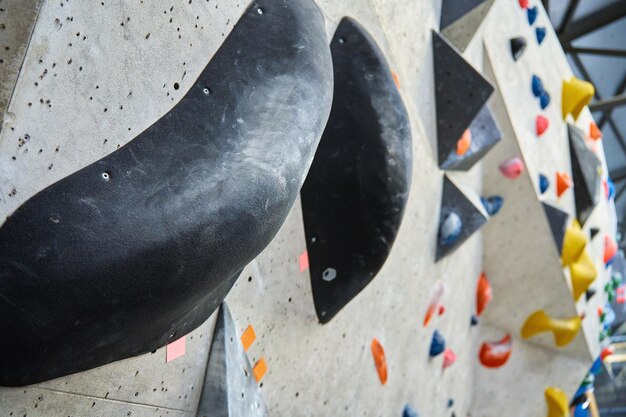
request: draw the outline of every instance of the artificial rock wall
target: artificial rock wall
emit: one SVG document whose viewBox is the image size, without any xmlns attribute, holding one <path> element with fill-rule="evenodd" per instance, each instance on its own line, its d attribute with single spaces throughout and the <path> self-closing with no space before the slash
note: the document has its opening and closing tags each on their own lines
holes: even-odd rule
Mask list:
<svg viewBox="0 0 626 417">
<path fill-rule="evenodd" d="M 400 230 L 390 255 L 377 277 L 328 324 L 319 324 L 313 304 L 308 268 L 301 261 L 306 245 L 300 201 L 296 201 L 281 229 L 266 249 L 246 267 L 226 299 L 240 335 L 251 324 L 257 336 L 247 354 L 253 364 L 264 357 L 268 368 L 259 385 L 271 416 L 401 416 L 407 403 L 424 416 L 457 416 L 492 417 L 510 414 L 541 417 L 547 413 L 543 393 L 547 386 L 559 386 L 571 397 L 599 351 L 595 307 L 605 304 L 600 290 L 590 303 L 574 303 L 540 202 L 546 199 L 571 215 L 575 213 L 572 191 L 560 198 L 537 195 L 539 172 L 570 171 L 567 130 L 560 114 L 561 81 L 572 74 L 539 1 L 539 24 L 549 28 L 544 44 L 537 45 L 525 12 L 515 0 L 497 0 L 475 20 L 486 16 L 462 56 L 489 79 L 496 90 L 488 103 L 502 132 L 502 141 L 468 172 L 448 172 L 448 176 L 475 202 L 480 194 L 504 196 L 504 208 L 451 254 L 435 263 L 443 173 L 438 166 L 431 30 L 439 30 L 441 2 L 409 2 L 394 0 L 316 1 L 326 20 L 328 43 L 343 16 L 353 17 L 372 35 L 398 79 L 399 90 L 410 117 L 413 153 L 411 190 Z M 1 94 L 10 98 L 0 136 L 0 219 L 6 217 L 38 191 L 123 146 L 168 111 L 186 93 L 250 3 L 245 1 L 134 2 L 130 3 L 99 2 L 3 0 L 0 16 L 8 24 L 0 33 L 0 42 L 12 51 L 26 51 L 18 76 L 20 53 L 5 54 Z M 25 388 L 0 388 L 0 416 L 196 416 L 217 313 L 186 337 L 186 354 L 167 364 L 165 349 Z M 541 307 L 557 317 L 588 313 L 581 332 L 564 350 L 555 348 L 549 333 L 524 342 L 518 333 L 528 314 Z M 508 332 L 513 336 L 513 352 L 506 366 L 493 370 L 480 366 L 476 353 L 482 341 L 499 339 Z M 533 133 L 538 106 L 530 90 L 530 74 L 539 73 L 553 101 L 544 113 L 551 121 L 549 133 L 538 139 Z M 477 278 L 484 269 L 492 284 L 494 298 L 474 328 L 469 322 L 475 308 Z M 443 370 L 443 356 L 428 357 L 433 330 L 438 329 L 458 358 L 453 365 Z M 587 223 L 601 228 L 602 234 L 614 234 L 614 212 L 604 197 Z M 426 326 L 421 325 L 434 287 L 442 283 L 446 290 L 441 303 L 446 309 Z M 369 347 L 374 337 L 384 346 L 388 371 L 388 383 L 381 385 Z M 520 155 L 527 169 L 515 181 L 503 177 L 497 167 L 505 158 Z M 590 243 L 599 276 L 595 285 L 601 289 L 608 273 L 603 264 L 601 238 Z M 529 46 L 518 63 L 509 56 L 509 37 L 525 35 Z M 28 22 L 37 16 L 33 32 L 11 26 L 11 22 Z M 587 127 L 591 117 L 586 110 L 576 123 Z"/>
</svg>

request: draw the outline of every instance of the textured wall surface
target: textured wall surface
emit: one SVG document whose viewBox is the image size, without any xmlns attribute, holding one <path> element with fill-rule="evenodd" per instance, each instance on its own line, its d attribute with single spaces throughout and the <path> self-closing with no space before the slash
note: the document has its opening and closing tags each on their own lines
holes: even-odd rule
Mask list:
<svg viewBox="0 0 626 417">
<path fill-rule="evenodd" d="M 522 406 L 515 415 L 545 416 L 544 390 L 547 385 L 561 383 L 571 396 L 597 353 L 597 325 L 584 323 L 585 331 L 565 351 L 551 348 L 551 338 L 540 336 L 530 344 L 519 339 L 519 328 L 530 311 L 549 305 L 553 314 L 576 315 L 576 310 L 536 193 L 537 173 L 547 168 L 569 170 L 566 130 L 560 119 L 560 80 L 570 71 L 552 30 L 540 48 L 516 0 L 497 0 L 463 55 L 479 71 L 489 62 L 494 74 L 487 76 L 499 90 L 490 101 L 503 132 L 503 142 L 469 171 L 448 174 L 453 180 L 475 195 L 485 192 L 505 195 L 505 207 L 455 252 L 434 264 L 443 172 L 437 168 L 431 29 L 439 28 L 440 0 L 418 1 L 386 0 L 317 0 L 326 18 L 329 42 L 341 17 L 352 16 L 372 34 L 398 78 L 413 132 L 413 176 L 409 200 L 397 240 L 386 263 L 374 281 L 325 326 L 318 323 L 313 305 L 308 270 L 300 271 L 299 259 L 306 246 L 299 200 L 276 237 L 260 256 L 248 265 L 226 299 L 240 333 L 251 323 L 258 337 L 248 352 L 252 364 L 264 356 L 269 368 L 260 385 L 271 416 L 400 416 L 407 402 L 423 416 L 465 416 L 471 409 L 473 417 L 500 417 L 512 403 Z M 45 187 L 122 146 L 168 111 L 186 92 L 250 2 L 245 0 L 96 2 L 44 1 L 32 36 L 0 136 L 0 223 L 22 203 Z M 187 336 L 186 355 L 166 364 L 165 349 L 26 388 L 0 388 L 0 416 L 195 416 L 216 315 Z M 498 340 L 505 331 L 514 334 L 514 352 L 508 364 L 499 370 L 487 370 L 478 365 L 477 350 L 483 339 Z M 539 72 L 552 96 L 550 135 L 538 140 L 534 136 L 535 102 L 530 91 L 530 73 Z M 495 297 L 478 327 L 470 327 L 470 315 L 475 311 L 476 283 L 484 262 L 493 284 Z M 452 367 L 442 370 L 442 356 L 430 359 L 428 353 L 433 330 L 438 329 L 459 358 Z M 431 290 L 438 281 L 445 285 L 445 314 L 435 317 L 426 329 L 421 325 Z M 497 164 L 512 152 L 523 155 L 528 171 L 515 181 L 504 179 L 497 171 Z M 371 339 L 378 338 L 386 352 L 389 382 L 381 386 L 370 350 Z M 508 38 L 522 34 L 530 41 L 523 59 L 515 65 L 509 55 Z M 612 234 L 610 208 L 604 199 L 590 221 Z M 574 213 L 572 192 L 557 202 L 567 212 Z M 601 262 L 602 249 L 599 239 L 592 243 L 594 260 Z M 579 307 L 595 320 L 595 305 L 582 302 Z M 590 117 L 587 111 L 578 121 L 583 125 Z M 540 22 L 549 25 L 542 9 Z M 1 5 L 22 0 L 0 0 Z"/>
</svg>

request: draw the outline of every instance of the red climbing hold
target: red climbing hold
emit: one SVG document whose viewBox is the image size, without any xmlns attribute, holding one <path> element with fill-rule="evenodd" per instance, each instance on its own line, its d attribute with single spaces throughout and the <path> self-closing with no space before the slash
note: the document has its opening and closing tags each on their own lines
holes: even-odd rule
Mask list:
<svg viewBox="0 0 626 417">
<path fill-rule="evenodd" d="M 518 157 L 513 157 L 502 162 L 499 166 L 501 173 L 506 177 L 510 179 L 514 179 L 518 177 L 522 173 L 524 168 L 522 160 Z"/>
<path fill-rule="evenodd" d="M 443 361 L 443 369 L 445 369 L 449 367 L 455 363 L 457 358 L 455 353 L 450 348 L 446 348 L 444 352 Z"/>
<path fill-rule="evenodd" d="M 529 0 L 519 0 L 519 4 L 521 8 L 526 9 L 529 7 Z"/>
<path fill-rule="evenodd" d="M 563 172 L 556 172 L 556 186 L 557 184 L 556 191 L 557 197 L 559 197 L 567 190 L 572 186 L 573 186 L 573 182 L 571 178 L 567 173 Z"/>
<path fill-rule="evenodd" d="M 536 118 L 536 132 L 537 136 L 541 136 L 547 129 L 549 125 L 549 121 L 546 117 L 539 115 Z"/>
<path fill-rule="evenodd" d="M 440 305 L 438 311 L 438 315 L 440 316 L 444 314 L 445 312 L 445 307 L 442 305 Z"/>
<path fill-rule="evenodd" d="M 590 124 L 589 131 L 589 137 L 593 140 L 597 140 L 602 139 L 602 134 L 599 128 L 595 122 L 591 122 Z"/>
<path fill-rule="evenodd" d="M 605 235 L 604 261 L 605 265 L 611 262 L 615 256 L 618 248 L 616 243 L 609 235 Z"/>
<path fill-rule="evenodd" d="M 602 350 L 600 356 L 601 360 L 603 360 L 608 356 L 612 355 L 614 353 L 615 349 L 613 346 L 608 346 Z"/>
<path fill-rule="evenodd" d="M 485 273 L 483 272 L 480 276 L 478 282 L 476 292 L 476 310 L 477 316 L 480 316 L 486 307 L 488 303 L 492 300 L 493 296 L 491 287 L 489 282 Z"/>
<path fill-rule="evenodd" d="M 484 342 L 481 346 L 479 354 L 479 360 L 482 365 L 489 368 L 496 368 L 504 365 L 510 357 L 512 352 L 512 344 L 511 335 L 507 333 L 504 338 L 496 342 Z"/>
</svg>

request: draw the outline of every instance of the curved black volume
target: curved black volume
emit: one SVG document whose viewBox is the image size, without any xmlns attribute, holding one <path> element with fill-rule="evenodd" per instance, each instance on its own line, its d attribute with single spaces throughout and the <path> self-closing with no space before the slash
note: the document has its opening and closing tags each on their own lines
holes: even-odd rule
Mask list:
<svg viewBox="0 0 626 417">
<path fill-rule="evenodd" d="M 41 191 L 17 210 L 0 230 L 0 385 L 25 385 L 80 371 L 156 349 L 196 328 L 219 306 L 241 270 L 272 240 L 296 199 L 331 108 L 332 69 L 323 16 L 312 0 L 259 0 L 248 9 L 185 97 L 168 113 L 124 147 Z"/>
<path fill-rule="evenodd" d="M 407 113 L 384 57 L 372 38 L 352 19 L 344 18 L 339 25 L 331 44 L 334 72 L 334 96 L 330 117 L 301 193 L 302 205 L 314 302 L 319 320 L 326 323 L 373 279 L 384 263 L 395 240 L 407 200 L 411 176 L 412 154 L 410 127 Z"/>
</svg>

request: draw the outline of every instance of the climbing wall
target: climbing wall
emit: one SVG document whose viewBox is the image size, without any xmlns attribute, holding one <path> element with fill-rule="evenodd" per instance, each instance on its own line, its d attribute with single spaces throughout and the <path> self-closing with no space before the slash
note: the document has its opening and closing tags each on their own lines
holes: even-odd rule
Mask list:
<svg viewBox="0 0 626 417">
<path fill-rule="evenodd" d="M 568 214 L 568 226 L 576 213 L 573 188 L 556 198 L 556 171 L 572 175 L 567 126 L 561 115 L 561 82 L 572 74 L 539 1 L 537 20 L 532 26 L 518 0 L 494 0 L 458 11 L 452 1 L 354 0 L 316 0 L 325 20 L 328 45 L 345 15 L 351 17 L 372 37 L 395 80 L 388 88 L 396 88 L 408 116 L 410 135 L 409 184 L 402 220 L 381 266 L 328 323 L 322 324 L 314 303 L 311 273 L 321 271 L 328 281 L 342 278 L 342 268 L 314 264 L 307 251 L 306 208 L 299 197 L 273 240 L 243 271 L 225 300 L 233 320 L 222 319 L 222 331 L 243 336 L 244 354 L 227 344 L 236 354 L 213 354 L 212 342 L 229 343 L 214 336 L 218 313 L 171 345 L 98 368 L 25 387 L 0 388 L 0 416 L 194 416 L 217 400 L 202 392 L 207 386 L 224 387 L 218 377 L 223 355 L 246 377 L 241 394 L 228 389 L 224 401 L 240 401 L 261 398 L 270 416 L 414 416 L 455 416 L 493 417 L 511 414 L 545 416 L 544 390 L 554 385 L 571 397 L 599 353 L 597 307 L 605 303 L 603 287 L 611 272 L 603 263 L 604 235 L 615 236 L 615 210 L 603 193 L 582 231 L 595 227 L 601 230 L 586 246 L 599 274 L 593 285 L 599 292 L 589 301 L 572 299 L 569 270 L 563 268 L 543 203 L 548 203 Z M 173 108 L 187 92 L 251 3 L 216 0 L 180 2 L 153 1 L 133 3 L 0 0 L 0 45 L 12 54 L 0 50 L 0 112 L 7 101 L 0 137 L 0 223 L 39 191 L 123 146 Z M 558 319 L 587 315 L 570 344 L 557 349 L 549 332 L 524 340 L 520 332 L 529 315 L 540 308 Z M 455 170 L 442 167 L 441 149 L 453 152 L 465 128 L 485 146 L 468 150 L 482 157 Z M 487 368 L 478 360 L 482 342 L 497 341 L 510 334 L 510 357 L 498 368 Z M 458 83 L 441 87 L 436 78 L 433 38 L 440 36 L 452 64 L 448 70 Z M 442 149 L 440 125 L 457 117 L 444 111 L 449 104 L 465 110 L 473 100 L 475 109 Z M 477 288 L 483 270 L 491 287 L 492 299 L 477 318 Z M 552 102 L 544 111 L 530 89 L 532 74 L 538 74 Z M 513 179 L 504 175 L 500 164 L 517 156 L 524 170 Z M 511 57 L 509 39 L 524 35 L 528 44 L 517 62 Z M 482 205 L 480 196 L 503 196 L 504 203 L 499 211 Z M 460 238 L 446 232 L 458 223 L 446 216 L 456 210 L 463 220 Z M 550 120 L 548 130 L 539 138 L 534 130 L 538 113 Z M 592 116 L 585 109 L 575 124 L 587 131 Z M 551 183 L 544 195 L 539 192 L 539 173 L 546 174 Z M 601 141 L 588 144 L 595 149 L 607 177 Z M 475 81 L 484 87 L 485 97 L 470 99 Z M 538 26 L 548 28 L 544 41 L 538 46 L 535 33 Z M 448 88 L 454 103 L 441 102 L 441 88 Z M 455 243 L 441 252 L 442 236 L 453 238 Z M 329 209 L 319 215 L 331 218 L 337 214 Z M 340 240 L 333 245 L 341 249 L 349 245 Z"/>
</svg>

